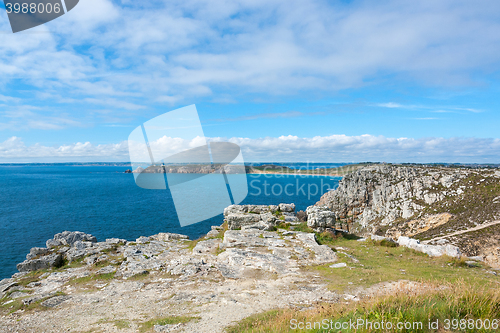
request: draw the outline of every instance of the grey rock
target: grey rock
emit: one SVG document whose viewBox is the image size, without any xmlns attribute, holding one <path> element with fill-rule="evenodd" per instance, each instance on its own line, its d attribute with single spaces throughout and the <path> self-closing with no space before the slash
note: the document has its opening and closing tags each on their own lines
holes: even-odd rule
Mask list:
<svg viewBox="0 0 500 333">
<path fill-rule="evenodd" d="M 370 235 L 370 238 L 375 241 L 378 242 L 384 241 L 393 243 L 397 245 L 400 245 L 390 237 L 387 237 L 375 235 Z"/>
<path fill-rule="evenodd" d="M 310 227 L 321 231 L 328 227 L 334 227 L 336 222 L 336 217 L 335 213 L 331 211 L 328 207 L 324 206 L 322 207 L 314 206 L 310 206 L 306 209 L 307 217 L 307 225 Z"/>
<path fill-rule="evenodd" d="M 276 216 L 269 212 L 265 213 L 261 213 L 260 215 L 260 219 L 261 221 L 269 226 L 275 226 L 280 222 L 281 222 Z"/>
<path fill-rule="evenodd" d="M 173 233 L 159 233 L 156 235 L 154 235 L 149 238 L 160 241 L 180 240 L 185 239 L 189 239 L 189 237 L 185 235 Z"/>
<path fill-rule="evenodd" d="M 235 213 L 234 213 L 227 216 L 226 216 L 225 220 L 228 224 L 228 229 L 233 230 L 240 229 L 242 226 L 254 224 L 259 222 L 260 220 L 260 215 L 258 214 Z"/>
<path fill-rule="evenodd" d="M 85 257 L 86 253 L 84 250 L 82 250 L 70 249 L 67 253 L 66 251 L 65 257 L 70 263 L 74 261 Z"/>
<path fill-rule="evenodd" d="M 219 231 L 215 229 L 213 229 L 209 231 L 206 236 L 209 237 L 215 237 L 219 235 Z"/>
<path fill-rule="evenodd" d="M 264 230 L 270 230 L 281 222 L 296 222 L 297 220 L 294 213 L 295 205 L 293 204 L 281 204 L 277 206 L 272 205 L 268 206 L 264 205 L 231 205 L 224 210 L 224 216 L 230 230 L 254 228 Z"/>
<path fill-rule="evenodd" d="M 182 326 L 181 322 L 177 324 L 158 325 L 154 325 L 154 331 L 157 332 L 172 332 Z"/>
<path fill-rule="evenodd" d="M 43 255 L 49 253 L 51 249 L 39 247 L 34 247 L 30 249 L 30 253 L 28 255 L 27 253 L 26 259 L 32 259 L 39 255 Z"/>
<path fill-rule="evenodd" d="M 69 246 L 63 246 L 59 247 L 56 251 L 56 253 L 58 253 L 63 254 L 67 252 L 70 248 Z"/>
<path fill-rule="evenodd" d="M 273 213 L 277 211 L 279 206 L 271 205 L 231 205 L 224 209 L 224 215 L 225 217 L 232 214 L 241 214 L 250 213 L 257 214 L 270 212 Z"/>
<path fill-rule="evenodd" d="M 277 233 L 270 232 L 253 229 L 246 230 L 229 230 L 225 232 L 223 242 L 220 246 L 227 247 L 245 247 L 264 246 L 268 246 L 281 247 L 285 245 L 285 240 L 281 239 Z"/>
<path fill-rule="evenodd" d="M 299 219 L 295 216 L 291 215 L 284 215 L 285 217 L 285 222 L 293 224 L 300 224 L 300 223 Z"/>
<path fill-rule="evenodd" d="M 77 241 L 73 243 L 73 248 L 77 250 L 84 250 L 90 247 L 92 247 L 93 242 L 87 242 Z"/>
<path fill-rule="evenodd" d="M 0 299 L 2 299 L 6 294 L 10 290 L 15 288 L 18 287 L 18 283 L 14 280 L 16 279 L 4 279 L 0 285 Z"/>
<path fill-rule="evenodd" d="M 28 275 L 28 271 L 24 271 L 22 272 L 18 272 L 13 274 L 12 277 L 14 279 L 20 278 L 26 275 L 27 273 Z"/>
<path fill-rule="evenodd" d="M 138 238 L 137 238 L 135 242 L 139 244 L 144 244 L 150 242 L 150 238 L 149 237 L 141 236 Z"/>
<path fill-rule="evenodd" d="M 241 230 L 253 229 L 264 230 L 270 230 L 271 226 L 261 221 L 258 222 L 253 224 L 241 226 Z"/>
<path fill-rule="evenodd" d="M 219 244 L 223 241 L 220 239 L 209 239 L 207 240 L 201 241 L 197 243 L 195 247 L 193 249 L 193 253 L 215 253 L 215 251 L 219 248 Z"/>
<path fill-rule="evenodd" d="M 6 279 L 2 280 L 3 283 L 0 284 L 0 292 L 5 292 L 9 290 L 11 288 L 18 285 L 18 283 L 13 279 L 7 278 L 9 279 Z M 3 282 L 4 280 L 5 282 Z"/>
<path fill-rule="evenodd" d="M 59 265 L 62 261 L 62 255 L 55 253 L 45 256 L 36 259 L 26 260 L 21 263 L 17 264 L 17 269 L 21 272 L 27 272 L 41 269 L 45 269 Z"/>
<path fill-rule="evenodd" d="M 25 305 L 29 305 L 40 300 L 45 297 L 42 295 L 35 295 L 30 297 L 29 297 L 22 300 L 22 303 Z"/>
<path fill-rule="evenodd" d="M 375 235 L 371 235 L 370 238 L 375 241 L 381 241 L 386 239 L 386 237 Z"/>
<path fill-rule="evenodd" d="M 301 241 L 303 245 L 315 253 L 314 262 L 320 264 L 326 263 L 333 262 L 337 261 L 337 257 L 335 253 L 331 248 L 326 245 L 319 245 L 316 240 L 315 233 L 307 233 L 299 232 L 295 235 L 296 239 Z"/>
<path fill-rule="evenodd" d="M 279 203 L 279 210 L 282 212 L 294 212 L 295 208 L 295 204 L 294 203 L 288 204 L 281 203 L 280 205 Z"/>
<path fill-rule="evenodd" d="M 51 248 L 56 247 L 62 245 L 62 242 L 60 240 L 50 239 L 46 241 L 46 244 L 47 248 Z"/>
<path fill-rule="evenodd" d="M 404 246 L 415 250 L 421 252 L 428 254 L 430 256 L 438 256 L 447 255 L 451 257 L 460 258 L 461 256 L 461 252 L 459 248 L 455 246 L 451 245 L 433 245 L 421 244 L 419 240 L 414 239 L 404 236 L 400 236 L 397 242 L 400 246 Z"/>
<path fill-rule="evenodd" d="M 470 260 L 466 260 L 468 261 L 465 261 L 465 264 L 469 267 L 480 267 L 478 263 L 478 262 Z"/>
<path fill-rule="evenodd" d="M 116 245 L 121 244 L 125 244 L 127 241 L 124 239 L 114 238 L 110 238 L 105 240 L 106 243 L 115 245 L 116 243 Z"/>
<path fill-rule="evenodd" d="M 467 176 L 469 171 L 443 168 L 435 169 L 419 167 L 384 165 L 370 165 L 348 174 L 341 180 L 337 189 L 324 194 L 315 206 L 325 206 L 335 213 L 338 219 L 348 219 L 357 224 L 359 230 L 370 232 L 382 226 L 391 225 L 399 218 L 408 219 L 414 217 L 418 217 L 423 207 L 419 203 L 423 202 L 430 204 L 441 201 L 448 195 L 458 195 L 456 191 L 452 192 L 448 189 L 454 184 Z M 443 191 L 435 192 L 430 190 L 437 187 L 444 187 Z"/>
<path fill-rule="evenodd" d="M 441 239 L 435 242 L 437 243 L 435 244 L 439 245 L 443 245 L 449 243 L 449 240 L 445 239 Z"/>
<path fill-rule="evenodd" d="M 288 260 L 281 256 L 268 253 L 262 253 L 247 249 L 231 248 L 219 255 L 219 260 L 217 264 L 224 276 L 228 278 L 240 278 L 245 276 L 245 272 L 249 270 L 262 270 L 273 273 L 285 274 L 291 271 Z"/>
<path fill-rule="evenodd" d="M 339 263 L 331 265 L 328 267 L 333 268 L 340 268 L 347 267 L 347 264 L 345 263 Z"/>
<path fill-rule="evenodd" d="M 70 299 L 70 296 L 64 295 L 60 296 L 55 296 L 50 298 L 46 300 L 41 303 L 42 306 L 52 308 L 57 306 L 65 301 L 66 301 Z"/>
<path fill-rule="evenodd" d="M 100 274 L 107 274 L 111 273 L 116 272 L 117 268 L 113 266 L 109 265 L 100 269 L 95 273 Z"/>
<path fill-rule="evenodd" d="M 49 248 L 61 245 L 67 245 L 72 246 L 75 242 L 80 241 L 88 241 L 94 243 L 98 241 L 95 236 L 78 231 L 71 232 L 69 231 L 64 231 L 64 232 L 56 234 L 53 239 L 47 240 L 46 244 L 47 248 Z"/>
</svg>

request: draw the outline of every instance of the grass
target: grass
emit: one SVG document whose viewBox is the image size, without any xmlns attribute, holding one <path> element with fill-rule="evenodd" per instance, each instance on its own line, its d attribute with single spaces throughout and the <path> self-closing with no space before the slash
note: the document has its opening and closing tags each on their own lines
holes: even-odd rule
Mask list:
<svg viewBox="0 0 500 333">
<path fill-rule="evenodd" d="M 168 317 L 152 319 L 141 324 L 139 328 L 139 332 L 148 332 L 153 330 L 155 325 L 162 325 L 160 326 L 168 325 L 172 325 L 180 323 L 185 323 L 189 322 L 193 320 L 197 320 L 201 319 L 200 317 L 184 316 L 170 316 Z"/>
<path fill-rule="evenodd" d="M 307 226 L 307 223 L 304 222 L 303 223 L 296 225 L 290 226 L 289 229 L 295 231 L 307 232 L 310 233 L 315 231 Z"/>
<path fill-rule="evenodd" d="M 87 284 L 99 281 L 106 281 L 110 280 L 114 278 L 116 272 L 112 272 L 110 273 L 98 274 L 85 276 L 83 277 L 74 278 L 69 281 L 68 284 L 73 285 L 87 285 Z"/>
<path fill-rule="evenodd" d="M 27 286 L 29 283 L 39 281 L 41 275 L 42 275 L 48 271 L 48 270 L 45 269 L 43 270 L 32 271 L 25 275 L 23 277 L 16 281 L 20 286 Z"/>
<path fill-rule="evenodd" d="M 1 312 L 4 312 L 10 314 L 19 310 L 27 311 L 44 310 L 50 309 L 41 305 L 42 302 L 53 297 L 58 296 L 63 296 L 67 294 L 59 291 L 51 295 L 26 305 L 23 303 L 23 299 L 27 298 L 30 296 L 14 299 L 10 304 L 4 304 L 0 306 Z M 2 299 L 2 303 L 6 302 L 6 298 Z"/>
<path fill-rule="evenodd" d="M 365 299 L 359 302 L 353 302 L 346 304 L 323 304 L 307 311 L 301 311 L 292 309 L 274 310 L 249 317 L 226 330 L 230 333 L 263 332 L 363 332 L 390 332 L 394 331 L 403 332 L 443 332 L 458 331 L 463 332 L 490 331 L 492 330 L 460 329 L 460 321 L 456 322 L 456 328 L 450 321 L 448 330 L 444 327 L 446 319 L 457 319 L 472 320 L 476 323 L 478 319 L 500 320 L 500 293 L 499 289 L 479 288 L 473 287 L 461 281 L 454 284 L 441 285 L 437 284 L 429 284 L 417 291 L 407 290 L 400 290 L 386 296 Z M 398 322 L 409 323 L 410 327 L 399 329 L 376 329 L 375 322 L 381 323 L 382 321 L 386 323 L 390 322 L 395 328 Z M 339 324 L 352 322 L 357 323 L 363 319 L 363 324 L 353 330 L 347 323 L 341 331 Z M 429 328 L 429 322 L 438 324 L 437 329 Z M 304 323 L 301 330 L 298 323 Z M 371 322 L 371 326 L 366 323 Z"/>
<path fill-rule="evenodd" d="M 371 241 L 376 245 L 386 247 L 398 247 L 398 244 L 392 241 L 386 240 L 388 239 L 384 239 L 380 241 Z"/>
<path fill-rule="evenodd" d="M 402 279 L 413 280 L 455 282 L 462 279 L 475 285 L 494 285 L 498 287 L 500 283 L 500 277 L 488 276 L 480 269 L 468 267 L 463 260 L 456 259 L 444 256 L 432 258 L 425 254 L 403 247 L 388 247 L 382 246 L 370 240 L 360 242 L 340 237 L 329 242 L 327 245 L 346 248 L 345 252 L 357 258 L 360 263 L 353 263 L 350 258 L 338 252 L 339 262 L 346 262 L 349 267 L 340 269 L 330 268 L 328 264 L 307 267 L 303 269 L 320 274 L 331 290 L 343 292 L 349 288 L 358 286 L 367 287 L 380 282 L 395 281 Z"/>
<path fill-rule="evenodd" d="M 130 322 L 126 320 L 120 319 L 116 320 L 114 320 L 114 324 L 118 329 L 122 329 L 129 328 L 130 326 Z"/>
<path fill-rule="evenodd" d="M 120 244 L 113 244 L 111 247 L 101 250 L 102 253 L 109 253 L 116 254 L 120 245 L 123 245 L 123 243 L 118 243 Z"/>
</svg>

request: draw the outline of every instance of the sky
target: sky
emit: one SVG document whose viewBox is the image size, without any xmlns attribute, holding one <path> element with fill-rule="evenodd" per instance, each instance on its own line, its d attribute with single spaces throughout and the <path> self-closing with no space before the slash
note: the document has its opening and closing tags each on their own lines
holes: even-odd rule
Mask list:
<svg viewBox="0 0 500 333">
<path fill-rule="evenodd" d="M 500 163 L 500 3 L 496 1 L 354 1 L 250 0 L 246 1 L 202 0 L 137 1 L 81 0 L 72 11 L 46 24 L 13 35 L 5 11 L 0 10 L 0 162 L 129 161 L 127 138 L 137 126 L 168 111 L 195 104 L 206 136 L 211 140 L 229 141 L 240 145 L 245 161 L 377 162 L 422 162 Z"/>
</svg>

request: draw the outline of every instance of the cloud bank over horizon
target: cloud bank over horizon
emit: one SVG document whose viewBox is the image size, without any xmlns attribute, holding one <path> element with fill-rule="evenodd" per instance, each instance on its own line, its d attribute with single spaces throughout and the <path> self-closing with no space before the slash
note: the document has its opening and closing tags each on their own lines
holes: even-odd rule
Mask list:
<svg viewBox="0 0 500 333">
<path fill-rule="evenodd" d="M 358 136 L 337 135 L 302 138 L 295 136 L 268 137 L 255 139 L 238 137 L 228 138 L 207 138 L 208 141 L 227 141 L 238 144 L 241 148 L 245 161 L 250 162 L 362 162 L 366 161 L 381 162 L 404 162 L 427 163 L 439 162 L 460 163 L 500 163 L 500 139 L 468 138 L 422 138 L 418 139 L 408 138 L 391 138 L 366 134 Z M 36 144 L 28 146 L 18 137 L 12 137 L 0 144 L 0 163 L 59 162 L 125 162 L 129 161 L 127 141 L 111 144 L 77 143 L 52 147 Z M 150 144 L 166 147 L 167 150 L 171 145 L 192 147 L 194 143 L 178 138 L 163 137 Z"/>
<path fill-rule="evenodd" d="M 0 83 L 4 89 L 0 97 L 0 129 L 8 131 L 37 129 L 86 128 L 99 124 L 124 124 L 142 114 L 154 114 L 152 109 L 163 106 L 174 106 L 206 100 L 216 103 L 235 103 L 250 96 L 263 100 L 272 97 L 293 96 L 308 92 L 325 96 L 342 90 L 389 84 L 448 89 L 477 87 L 491 82 L 487 76 L 500 70 L 500 20 L 500 2 L 489 0 L 478 3 L 447 0 L 439 2 L 351 2 L 257 0 L 233 2 L 224 0 L 199 0 L 145 1 L 137 3 L 131 1 L 87 0 L 63 17 L 24 33 L 2 35 L 3 41 L 0 46 Z M 9 31 L 9 25 L 5 12 L 0 10 L 0 30 Z M 271 109 L 268 117 L 284 117 L 294 114 L 287 110 L 281 116 Z M 398 101 L 379 105 L 390 108 L 401 106 Z M 238 114 L 236 118 L 245 120 L 253 117 Z"/>
</svg>

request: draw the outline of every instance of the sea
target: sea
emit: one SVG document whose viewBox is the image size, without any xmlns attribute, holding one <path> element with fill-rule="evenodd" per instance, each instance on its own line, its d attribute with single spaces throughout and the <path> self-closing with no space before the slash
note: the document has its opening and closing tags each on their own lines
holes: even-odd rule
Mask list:
<svg viewBox="0 0 500 333">
<path fill-rule="evenodd" d="M 31 247 L 45 247 L 46 240 L 63 231 L 80 231 L 94 235 L 99 242 L 112 237 L 134 240 L 141 236 L 148 236 L 161 232 L 170 232 L 188 235 L 192 239 L 196 239 L 207 233 L 213 225 L 220 225 L 224 222 L 222 213 L 204 221 L 181 227 L 169 190 L 153 190 L 140 188 L 135 183 L 133 174 L 123 173 L 131 167 L 126 165 L 36 164 L 12 165 L 0 165 L 0 279 L 8 277 L 17 272 L 16 264 L 23 261 Z M 248 194 L 241 204 L 261 204 L 270 205 L 282 203 L 295 203 L 296 211 L 304 210 L 318 201 L 323 193 L 336 188 L 341 178 L 328 176 L 282 175 L 264 175 L 248 174 L 247 178 L 248 186 Z M 320 165 L 294 163 L 291 168 L 316 168 Z M 340 164 L 324 164 L 320 167 L 336 167 Z"/>
</svg>

